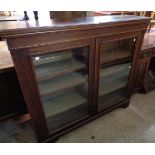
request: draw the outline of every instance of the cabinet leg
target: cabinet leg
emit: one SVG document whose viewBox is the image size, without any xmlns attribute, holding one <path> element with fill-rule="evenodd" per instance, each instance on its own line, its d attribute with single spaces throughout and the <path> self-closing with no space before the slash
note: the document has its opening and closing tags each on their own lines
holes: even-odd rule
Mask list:
<svg viewBox="0 0 155 155">
<path fill-rule="evenodd" d="M 128 107 L 130 103 L 131 102 L 127 102 L 125 103 L 121 106 L 123 109 L 124 109 Z"/>
<path fill-rule="evenodd" d="M 145 93 L 145 90 L 143 86 L 141 86 L 138 90 L 137 92 L 140 94 Z"/>
</svg>

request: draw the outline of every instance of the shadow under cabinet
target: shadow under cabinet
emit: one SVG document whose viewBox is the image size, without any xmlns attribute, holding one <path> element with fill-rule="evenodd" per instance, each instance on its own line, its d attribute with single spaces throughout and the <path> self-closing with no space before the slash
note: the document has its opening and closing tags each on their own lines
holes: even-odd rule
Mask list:
<svg viewBox="0 0 155 155">
<path fill-rule="evenodd" d="M 0 74 L 0 119 L 11 116 L 24 113 L 27 113 L 27 109 L 25 101 L 19 84 L 17 76 L 15 70 L 9 70 L 11 71 L 7 71 Z"/>
</svg>

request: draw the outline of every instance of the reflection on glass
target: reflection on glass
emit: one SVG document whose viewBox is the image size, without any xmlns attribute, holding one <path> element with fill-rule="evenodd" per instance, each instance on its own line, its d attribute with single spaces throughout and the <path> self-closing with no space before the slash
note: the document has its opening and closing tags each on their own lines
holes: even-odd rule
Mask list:
<svg viewBox="0 0 155 155">
<path fill-rule="evenodd" d="M 47 121 L 48 126 L 50 133 L 68 124 L 80 119 L 88 114 L 88 105 L 87 101 L 88 95 L 88 53 L 90 48 L 86 47 L 79 48 L 51 53 L 49 54 L 39 55 L 32 57 L 36 75 L 36 80 L 37 80 L 40 92 L 42 103 Z"/>
<path fill-rule="evenodd" d="M 133 38 L 129 39 L 119 40 L 116 41 L 106 42 L 101 43 L 100 52 L 101 50 L 101 63 L 106 63 L 118 60 L 126 59 L 130 59 L 133 53 L 135 39 Z"/>
</svg>

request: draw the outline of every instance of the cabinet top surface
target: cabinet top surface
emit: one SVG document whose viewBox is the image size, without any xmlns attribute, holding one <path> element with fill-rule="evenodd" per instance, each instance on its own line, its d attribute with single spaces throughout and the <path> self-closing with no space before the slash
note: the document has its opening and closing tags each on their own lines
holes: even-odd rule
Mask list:
<svg viewBox="0 0 155 155">
<path fill-rule="evenodd" d="M 64 29 L 64 28 L 66 29 L 86 27 L 89 26 L 96 26 L 101 25 L 105 26 L 109 25 L 122 24 L 135 22 L 139 23 L 140 22 L 147 22 L 151 19 L 147 17 L 134 16 L 126 15 L 112 15 L 110 16 L 103 16 L 89 17 L 79 18 L 72 20 L 68 21 L 64 21 L 46 20 L 42 20 L 34 21 L 36 20 L 24 21 L 13 21 L 1 22 L 0 25 L 0 36 L 15 34 L 20 34 L 37 32 L 46 31 L 50 31 Z"/>
</svg>

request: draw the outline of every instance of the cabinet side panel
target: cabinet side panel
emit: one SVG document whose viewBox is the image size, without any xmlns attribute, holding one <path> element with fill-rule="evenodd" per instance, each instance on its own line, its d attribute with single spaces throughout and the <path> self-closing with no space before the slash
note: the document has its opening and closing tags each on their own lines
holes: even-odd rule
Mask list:
<svg viewBox="0 0 155 155">
<path fill-rule="evenodd" d="M 11 53 L 13 60 L 17 73 L 20 84 L 26 101 L 28 108 L 29 111 L 31 115 L 33 124 L 35 131 L 36 137 L 37 135 L 37 140 L 40 142 L 47 138 L 48 137 L 48 133 L 47 126 L 44 116 L 44 112 L 43 112 L 41 103 L 40 99 L 36 82 L 33 75 L 33 71 L 31 65 L 31 61 L 30 61 L 28 53 L 26 53 L 26 51 L 21 50 L 23 51 L 17 50 L 19 51 L 11 51 Z"/>
</svg>

